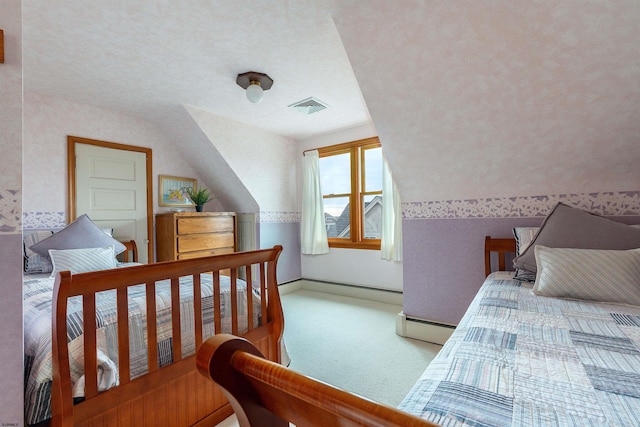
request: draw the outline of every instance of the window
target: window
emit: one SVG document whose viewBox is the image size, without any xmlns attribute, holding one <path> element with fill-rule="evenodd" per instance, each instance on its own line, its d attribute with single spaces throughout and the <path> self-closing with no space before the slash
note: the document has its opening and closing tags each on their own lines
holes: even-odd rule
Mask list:
<svg viewBox="0 0 640 427">
<path fill-rule="evenodd" d="M 330 247 L 336 247 L 370 249 L 380 249 L 382 204 L 382 171 L 383 165 L 381 144 L 376 137 L 318 149 L 320 158 L 319 163 L 321 186 L 323 196 L 325 220 Z"/>
</svg>

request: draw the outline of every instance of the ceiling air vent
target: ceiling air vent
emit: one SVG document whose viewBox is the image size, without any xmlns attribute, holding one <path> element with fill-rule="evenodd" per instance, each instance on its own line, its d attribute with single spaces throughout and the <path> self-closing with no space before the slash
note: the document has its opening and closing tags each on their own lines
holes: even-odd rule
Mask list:
<svg viewBox="0 0 640 427">
<path fill-rule="evenodd" d="M 311 97 L 295 103 L 288 106 L 300 112 L 308 115 L 317 112 L 321 111 L 329 107 L 328 105 L 312 97 Z"/>
</svg>

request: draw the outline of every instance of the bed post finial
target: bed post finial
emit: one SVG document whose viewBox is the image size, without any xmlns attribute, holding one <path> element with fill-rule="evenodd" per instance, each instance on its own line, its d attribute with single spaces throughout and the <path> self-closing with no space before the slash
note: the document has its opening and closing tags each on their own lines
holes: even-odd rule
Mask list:
<svg viewBox="0 0 640 427">
<path fill-rule="evenodd" d="M 225 395 L 231 404 L 237 417 L 240 427 L 262 426 L 269 427 L 288 427 L 289 423 L 263 408 L 259 402 L 259 398 L 251 385 L 244 376 L 238 374 L 233 365 L 233 356 L 239 351 L 263 358 L 265 358 L 258 349 L 246 339 L 227 334 L 219 334 L 207 339 L 198 350 L 196 362 L 199 372 L 204 376 L 214 381 L 222 388 Z"/>
</svg>

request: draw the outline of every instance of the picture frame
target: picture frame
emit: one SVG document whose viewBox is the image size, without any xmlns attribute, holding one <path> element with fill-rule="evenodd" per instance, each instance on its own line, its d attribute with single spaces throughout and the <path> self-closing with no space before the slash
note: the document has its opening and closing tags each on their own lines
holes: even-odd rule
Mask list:
<svg viewBox="0 0 640 427">
<path fill-rule="evenodd" d="M 158 198 L 159 206 L 172 207 L 195 207 L 194 203 L 189 199 L 185 192 L 186 187 L 187 188 L 197 189 L 196 180 L 197 179 L 165 175 L 159 175 L 158 192 L 159 190 Z"/>
</svg>

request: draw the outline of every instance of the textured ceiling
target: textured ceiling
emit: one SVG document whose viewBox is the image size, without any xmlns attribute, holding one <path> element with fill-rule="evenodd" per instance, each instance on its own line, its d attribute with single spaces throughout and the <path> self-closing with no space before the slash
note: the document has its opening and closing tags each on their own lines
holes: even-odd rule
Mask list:
<svg viewBox="0 0 640 427">
<path fill-rule="evenodd" d="M 525 0 L 392 1 L 370 0 L 368 10 L 353 2 L 339 2 L 335 21 L 372 118 L 397 179 L 403 200 L 410 201 L 465 199 L 629 190 L 639 190 L 640 174 L 640 2 L 636 0 L 597 1 L 587 0 L 535 1 Z"/>
<path fill-rule="evenodd" d="M 23 0 L 24 88 L 28 90 L 129 112 L 157 123 L 167 118 L 177 105 L 186 105 L 297 140 L 371 122 L 380 136 L 404 201 L 440 200 L 605 191 L 639 190 L 640 170 L 640 1 L 569 0 L 553 1 L 509 0 L 303 0 L 163 1 Z M 236 74 L 248 71 L 266 72 L 276 81 L 259 105 L 249 103 L 235 82 Z M 312 96 L 331 107 L 308 117 L 286 106 Z"/>
<path fill-rule="evenodd" d="M 161 120 L 165 111 L 176 105 L 187 105 L 295 139 L 367 123 L 370 119 L 356 80 L 331 16 L 331 2 L 321 0 L 295 1 L 173 1 L 23 0 L 24 89 L 72 100 L 130 112 L 152 121 Z M 275 82 L 260 104 L 251 104 L 235 81 L 237 74 L 249 71 L 266 72 Z M 329 109 L 310 115 L 303 114 L 287 106 L 312 96 L 329 105 Z"/>
</svg>

